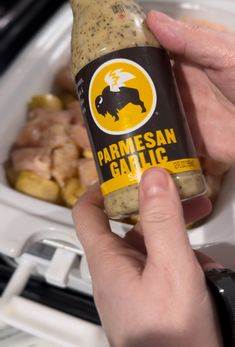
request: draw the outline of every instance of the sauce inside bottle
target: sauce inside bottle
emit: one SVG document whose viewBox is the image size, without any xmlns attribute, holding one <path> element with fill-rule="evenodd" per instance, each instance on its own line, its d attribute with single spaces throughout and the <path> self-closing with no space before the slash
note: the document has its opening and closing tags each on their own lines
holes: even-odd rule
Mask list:
<svg viewBox="0 0 235 347">
<path fill-rule="evenodd" d="M 145 15 L 137 3 L 132 0 L 119 1 L 111 0 L 71 0 L 70 2 L 73 10 L 74 20 L 72 36 L 72 69 L 74 77 L 87 64 L 95 59 L 111 52 L 125 48 L 140 46 L 150 46 L 161 47 L 145 22 Z"/>
<path fill-rule="evenodd" d="M 186 200 L 205 193 L 205 183 L 195 151 L 176 88 L 169 58 L 147 26 L 144 13 L 138 4 L 132 0 L 71 0 L 74 18 L 72 38 L 72 69 L 88 132 L 92 145 L 105 203 L 105 209 L 109 217 L 118 218 L 138 212 L 138 184 L 144 171 L 148 168 L 157 165 L 165 168 L 171 173 L 179 192 L 181 200 Z"/>
</svg>

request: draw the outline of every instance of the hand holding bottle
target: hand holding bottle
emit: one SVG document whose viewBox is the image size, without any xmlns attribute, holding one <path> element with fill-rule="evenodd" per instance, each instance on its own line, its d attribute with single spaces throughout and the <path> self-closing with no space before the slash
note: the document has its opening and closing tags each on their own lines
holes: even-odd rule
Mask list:
<svg viewBox="0 0 235 347">
<path fill-rule="evenodd" d="M 205 182 L 181 104 L 174 81 L 169 57 L 165 50 L 159 47 L 159 43 L 147 26 L 145 14 L 135 0 L 118 1 L 114 0 L 105 1 L 101 0 L 71 0 L 74 17 L 72 40 L 72 68 L 85 122 L 91 143 L 99 177 L 106 212 L 109 217 L 118 219 L 138 212 L 138 186 L 141 176 L 147 168 L 159 166 L 171 172 L 182 201 L 188 200 L 204 194 L 206 190 Z"/>
<path fill-rule="evenodd" d="M 162 13 L 152 11 L 148 16 L 148 22 L 149 26 L 160 42 L 175 58 L 175 71 L 182 99 L 190 127 L 199 156 L 209 158 L 230 165 L 235 164 L 235 146 L 233 146 L 235 130 L 235 39 L 233 33 L 227 33 L 219 32 L 205 28 L 188 25 L 174 20 Z"/>
<path fill-rule="evenodd" d="M 140 186 L 140 229 L 131 231 L 130 235 L 134 232 L 134 238 L 122 239 L 111 232 L 107 217 L 103 211 L 103 200 L 97 185 L 81 199 L 73 211 L 73 215 L 78 235 L 85 251 L 92 279 L 94 297 L 103 326 L 112 347 L 200 347 L 205 346 L 222 347 L 222 343 L 215 308 L 206 285 L 202 266 L 207 269 L 216 267 L 212 260 L 200 254 L 197 259 L 189 243 L 182 211 L 182 207 L 172 178 L 163 169 L 153 168 L 144 173 Z M 140 243 L 137 236 L 141 236 Z"/>
<path fill-rule="evenodd" d="M 208 346 L 223 347 L 216 311 L 205 281 L 203 270 L 220 266 L 201 254 L 195 256 L 189 243 L 182 208 L 173 181 L 167 173 L 161 169 L 153 168 L 144 173 L 140 186 L 140 227 L 135 232 L 134 244 L 129 236 L 125 239 L 121 239 L 111 233 L 108 221 L 103 211 L 103 200 L 97 186 L 79 202 L 73 213 L 79 237 L 85 249 L 92 278 L 95 299 L 105 331 L 113 347 L 176 347 L 195 347 Z M 206 29 L 195 28 L 172 20 L 162 14 L 151 13 L 148 18 L 149 25 L 163 46 L 175 55 L 177 76 L 183 78 L 179 84 L 199 153 L 204 156 L 209 155 L 211 159 L 229 164 L 235 164 L 235 152 L 233 142 L 235 130 L 235 92 L 234 88 L 235 74 L 235 42 L 231 34 L 222 34 Z M 201 214 L 209 213 L 209 206 L 204 204 Z M 188 223 L 192 218 L 187 210 Z M 141 242 L 138 243 L 136 235 L 140 235 Z"/>
</svg>

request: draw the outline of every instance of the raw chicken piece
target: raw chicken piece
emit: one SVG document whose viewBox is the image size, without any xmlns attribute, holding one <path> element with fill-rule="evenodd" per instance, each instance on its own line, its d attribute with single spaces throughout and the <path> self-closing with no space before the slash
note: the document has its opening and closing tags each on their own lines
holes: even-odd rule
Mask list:
<svg viewBox="0 0 235 347">
<path fill-rule="evenodd" d="M 77 147 L 74 143 L 70 142 L 69 142 L 58 148 L 57 148 L 53 151 L 52 158 L 52 175 L 56 180 L 61 187 L 63 187 L 65 183 L 66 180 L 77 175 L 77 165 L 79 156 L 79 152 Z"/>
<path fill-rule="evenodd" d="M 74 101 L 68 105 L 68 110 L 69 112 L 72 116 L 72 123 L 75 124 L 79 124 L 84 125 L 83 115 L 82 114 L 82 110 L 79 102 L 78 101 Z"/>
<path fill-rule="evenodd" d="M 78 173 L 80 180 L 82 186 L 88 187 L 98 181 L 98 176 L 95 164 L 95 161 L 92 159 L 87 159 L 83 158 L 85 159 L 80 159 L 78 163 Z"/>
<path fill-rule="evenodd" d="M 223 24 L 217 23 L 203 19 L 196 18 L 190 17 L 184 16 L 186 17 L 181 17 L 180 20 L 184 22 L 192 25 L 206 27 L 210 29 L 217 30 L 215 31 L 227 32 L 228 30 L 228 28 L 224 25 Z"/>
<path fill-rule="evenodd" d="M 13 167 L 14 170 L 18 172 L 21 171 L 28 171 L 26 170 L 33 172 L 39 176 L 49 179 L 51 178 L 51 163 L 50 152 L 51 151 L 46 148 L 24 148 L 20 149 L 16 149 L 12 151 L 11 156 L 12 163 Z"/>
<path fill-rule="evenodd" d="M 206 175 L 219 176 L 223 176 L 231 167 L 231 165 L 229 164 L 223 163 L 213 160 L 209 158 L 202 158 L 200 159 L 203 170 L 203 171 Z"/>
<path fill-rule="evenodd" d="M 86 151 L 90 151 L 91 153 L 91 147 L 86 129 L 85 127 L 79 124 L 75 125 L 72 125 L 70 129 L 70 137 L 76 144 L 78 146 L 84 150 Z"/>
<path fill-rule="evenodd" d="M 34 122 L 27 122 L 24 126 L 22 130 L 20 132 L 16 140 L 15 145 L 16 149 L 18 147 L 37 147 L 39 146 L 42 133 L 42 130 L 39 124 L 35 124 Z"/>
<path fill-rule="evenodd" d="M 205 158 L 200 158 L 201 163 L 204 174 L 206 179 L 207 185 L 207 195 L 213 203 L 214 203 L 216 199 L 220 192 L 222 183 L 224 176 L 229 170 L 231 167 L 231 165 L 224 163 L 218 162 L 207 157 Z"/>
<path fill-rule="evenodd" d="M 206 175 L 205 178 L 206 178 L 207 188 L 207 195 L 209 199 L 213 202 L 215 202 L 216 199 L 220 192 L 223 178 L 224 177 L 220 176 Z"/>
<path fill-rule="evenodd" d="M 73 118 L 73 117 L 70 112 L 66 111 L 50 111 L 42 109 L 36 109 L 28 113 L 27 120 L 28 120 L 40 125 L 43 129 L 48 126 L 51 125 L 58 124 L 65 125 L 65 126 L 71 123 Z"/>
<path fill-rule="evenodd" d="M 56 124 L 50 126 L 43 131 L 41 136 L 40 143 L 41 146 L 46 147 L 52 149 L 62 146 L 68 142 L 70 142 L 70 139 L 68 134 L 68 130 L 64 125 Z"/>
<path fill-rule="evenodd" d="M 75 88 L 74 83 L 72 77 L 71 69 L 70 65 L 65 65 L 59 69 L 55 76 L 54 83 L 55 86 L 62 90 L 67 91 L 73 94 L 75 94 Z"/>
<path fill-rule="evenodd" d="M 28 120 L 19 134 L 17 138 L 15 143 L 15 147 L 40 147 L 44 146 L 45 139 L 44 130 L 47 132 L 50 127 L 58 126 L 62 129 L 68 127 L 72 120 L 72 116 L 69 112 L 65 111 L 57 111 L 55 112 L 38 109 L 29 113 Z M 56 131 L 52 131 L 53 135 Z"/>
</svg>

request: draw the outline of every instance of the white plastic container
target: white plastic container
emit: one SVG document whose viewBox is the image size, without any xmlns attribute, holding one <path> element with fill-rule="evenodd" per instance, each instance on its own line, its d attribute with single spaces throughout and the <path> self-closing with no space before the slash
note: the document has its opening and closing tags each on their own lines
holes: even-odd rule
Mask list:
<svg viewBox="0 0 235 347">
<path fill-rule="evenodd" d="M 32 198 L 17 192 L 8 186 L 5 176 L 4 163 L 8 157 L 10 147 L 14 143 L 17 133 L 24 123 L 27 100 L 35 93 L 44 93 L 50 90 L 53 77 L 56 70 L 68 59 L 70 51 L 70 38 L 72 15 L 69 6 L 65 6 L 55 17 L 29 45 L 22 53 L 11 67 L 0 80 L 1 99 L 0 104 L 0 117 L 1 121 L 0 134 L 0 201 L 30 213 L 64 225 L 72 226 L 71 210 Z M 232 171 L 225 181 L 213 215 L 207 224 L 190 232 L 192 243 L 197 246 L 209 246 L 219 241 L 230 242 L 234 237 L 234 221 L 233 204 L 235 204 L 235 197 L 233 183 L 234 174 Z M 230 30 L 235 30 L 234 16 L 235 12 L 235 1 L 192 1 L 182 2 L 174 0 L 168 1 L 141 1 L 141 2 L 146 10 L 155 8 L 166 12 L 177 18 L 188 16 L 207 20 L 225 25 Z M 114 223 L 115 228 L 122 228 L 118 223 Z"/>
<path fill-rule="evenodd" d="M 0 201 L 39 217 L 52 221 L 53 223 L 48 222 L 48 228 L 57 223 L 72 227 L 71 210 L 63 207 L 38 200 L 22 194 L 9 187 L 5 177 L 4 163 L 8 157 L 10 148 L 14 141 L 19 130 L 25 122 L 26 104 L 33 94 L 44 93 L 50 90 L 53 77 L 56 70 L 68 59 L 70 52 L 70 38 L 72 19 L 72 14 L 68 5 L 59 11 L 57 15 L 52 19 L 22 53 L 11 67 L 0 80 L 1 99 L 0 104 L 0 117 L 1 121 L 0 134 Z M 212 217 L 205 225 L 190 232 L 192 244 L 198 247 L 205 246 L 210 254 L 216 242 L 233 243 L 235 225 L 233 207 L 235 203 L 235 196 L 233 184 L 234 172 L 231 172 L 226 179 Z M 202 0 L 182 2 L 174 0 L 168 1 L 147 1 L 141 0 L 142 4 L 146 10 L 157 9 L 164 11 L 177 18 L 188 16 L 207 20 L 225 25 L 230 31 L 235 30 L 234 16 L 235 12 L 235 1 L 219 1 L 211 0 L 206 2 Z M 119 232 L 123 232 L 126 227 L 114 222 L 113 227 Z"/>
<path fill-rule="evenodd" d="M 8 346 L 15 347 L 57 347 L 59 346 L 42 340 L 36 337 L 27 334 L 14 328 L 1 324 L 0 325 L 0 339 L 1 347 L 10 347 Z"/>
<path fill-rule="evenodd" d="M 25 122 L 26 104 L 33 94 L 44 93 L 51 90 L 51 84 L 55 71 L 68 59 L 70 52 L 70 36 L 72 20 L 71 10 L 68 5 L 62 8 L 20 55 L 11 67 L 0 80 L 0 89 L 1 93 L 0 106 L 0 214 L 1 218 L 0 233 L 0 252 L 17 259 L 21 265 L 7 289 L 4 300 L 0 302 L 0 318 L 9 324 L 62 345 L 60 337 L 66 339 L 57 323 L 58 314 L 54 311 L 23 299 L 18 296 L 33 270 L 44 274 L 47 281 L 61 287 L 66 286 L 78 289 L 91 295 L 91 287 L 89 273 L 83 251 L 74 231 L 71 215 L 71 210 L 35 199 L 19 193 L 9 187 L 5 177 L 4 163 L 8 157 L 10 149 L 20 129 Z M 218 261 L 235 270 L 235 168 L 226 177 L 212 216 L 206 224 L 189 232 L 191 242 L 194 248 L 202 248 L 207 254 L 211 255 Z M 145 10 L 156 9 L 161 10 L 177 18 L 189 16 L 223 24 L 231 31 L 235 31 L 235 1 L 207 0 L 193 0 L 184 2 L 176 1 L 142 1 Z M 63 247 L 59 249 L 49 264 L 43 261 L 27 256 L 20 257 L 34 242 L 45 239 L 58 240 Z M 65 315 L 59 314 L 62 323 L 61 327 L 72 327 L 70 336 L 64 346 L 77 346 L 77 342 L 80 336 L 81 346 L 88 346 L 90 341 L 81 331 L 85 329 L 86 324 Z M 108 345 L 100 330 L 89 326 L 88 331 L 93 330 L 97 347 Z M 116 233 L 124 233 L 128 227 L 114 221 L 111 226 Z M 57 317 L 51 329 L 47 329 L 47 321 L 43 321 L 43 317 L 47 317 L 51 325 L 53 321 L 50 317 Z M 75 267 L 71 266 L 74 262 L 72 245 L 79 260 Z M 61 267 L 61 251 L 67 260 Z M 22 314 L 22 307 L 28 307 L 27 313 Z"/>
<path fill-rule="evenodd" d="M 0 104 L 0 117 L 1 121 L 0 134 L 0 201 L 30 213 L 64 225 L 72 226 L 71 210 L 32 198 L 17 192 L 8 186 L 5 176 L 4 163 L 8 156 L 10 147 L 14 142 L 17 134 L 25 121 L 26 103 L 33 94 L 44 93 L 50 90 L 53 77 L 56 70 L 68 59 L 70 52 L 70 38 L 72 15 L 69 6 L 65 6 L 29 45 L 22 53 L 11 67 L 0 80 L 1 99 Z M 224 184 L 213 215 L 207 224 L 190 232 L 192 243 L 198 247 L 203 245 L 209 247 L 217 241 L 230 242 L 234 236 L 234 218 L 232 207 L 235 202 L 235 196 L 232 185 L 234 173 L 230 172 Z M 235 30 L 234 18 L 235 10 L 235 1 L 192 1 L 182 2 L 174 0 L 168 1 L 141 1 L 141 2 L 146 10 L 155 9 L 161 10 L 177 18 L 188 16 L 207 20 L 225 25 L 230 30 Z M 115 228 L 122 229 L 118 222 L 113 224 Z"/>
</svg>

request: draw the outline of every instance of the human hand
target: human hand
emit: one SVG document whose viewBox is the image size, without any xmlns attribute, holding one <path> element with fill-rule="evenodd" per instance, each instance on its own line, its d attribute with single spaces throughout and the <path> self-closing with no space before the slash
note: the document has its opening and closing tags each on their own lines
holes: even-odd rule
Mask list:
<svg viewBox="0 0 235 347">
<path fill-rule="evenodd" d="M 203 269 L 219 267 L 201 253 L 196 256 L 191 248 L 185 227 L 182 206 L 174 182 L 164 169 L 153 168 L 146 171 L 142 178 L 139 190 L 140 204 L 140 228 L 132 230 L 126 238 L 122 239 L 111 232 L 108 220 L 103 210 L 103 199 L 97 186 L 80 199 L 73 212 L 73 216 L 79 239 L 84 247 L 92 279 L 94 296 L 103 326 L 112 347 L 200 347 L 205 346 L 222 347 L 222 342 L 218 326 L 217 317 L 214 306 L 206 285 Z M 144 248 L 142 241 L 138 243 L 138 235 L 144 238 Z"/>
<path fill-rule="evenodd" d="M 162 13 L 151 11 L 148 16 L 147 20 L 150 28 L 164 48 L 166 48 L 175 57 L 175 73 L 190 128 L 193 136 L 197 151 L 199 156 L 203 158 L 203 165 L 208 173 L 214 175 L 219 175 L 226 171 L 231 165 L 235 163 L 235 148 L 234 144 L 235 124 L 235 42 L 234 33 L 223 33 L 205 28 L 182 23 L 174 20 Z"/>
</svg>

